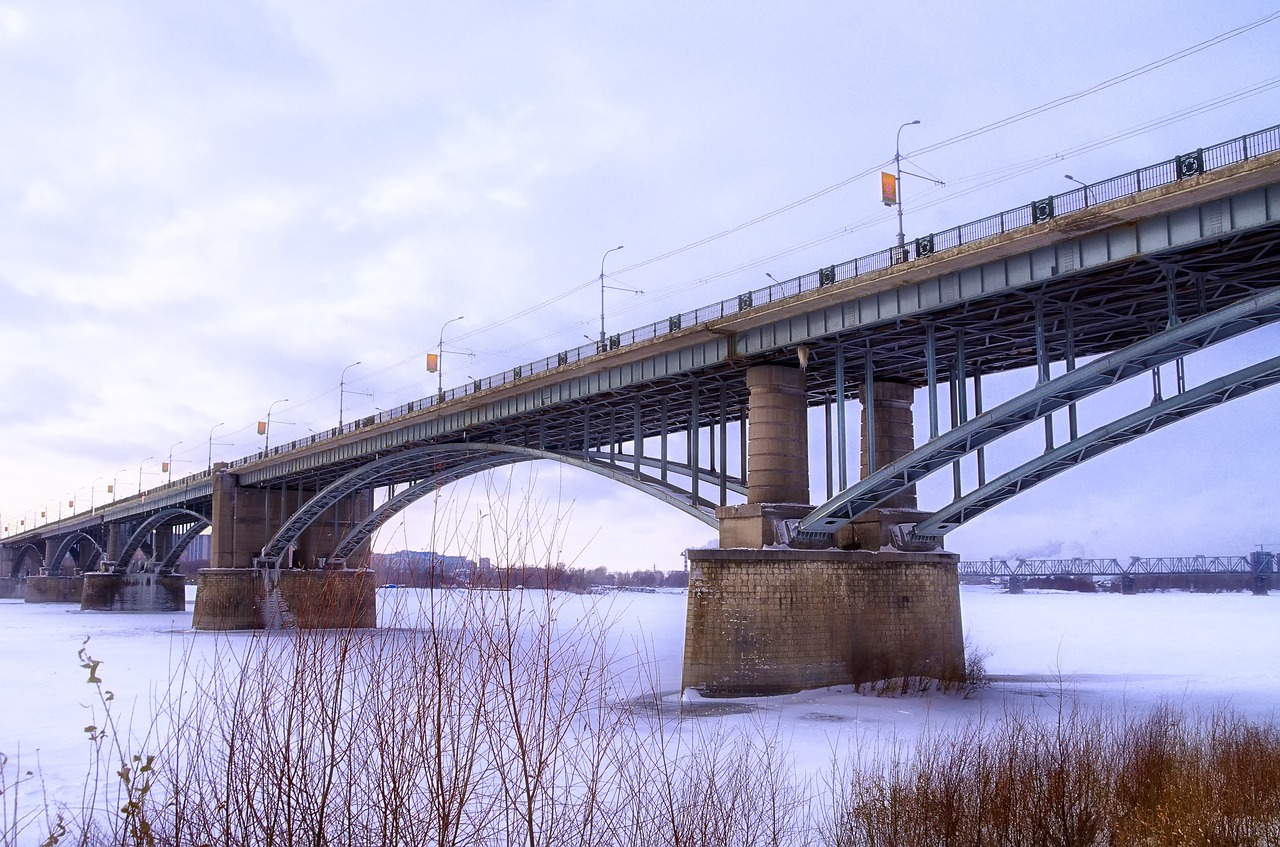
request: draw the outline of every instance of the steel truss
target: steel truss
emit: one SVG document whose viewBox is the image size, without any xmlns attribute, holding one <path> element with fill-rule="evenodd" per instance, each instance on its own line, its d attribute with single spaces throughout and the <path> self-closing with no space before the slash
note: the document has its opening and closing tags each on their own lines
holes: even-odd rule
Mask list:
<svg viewBox="0 0 1280 847">
<path fill-rule="evenodd" d="M 1137 574 L 1167 575 L 1174 574 L 1265 574 L 1275 571 L 1275 553 L 1265 553 L 1246 556 L 1137 557 L 1133 556 L 1126 565 L 1114 558 L 1016 559 L 1013 564 L 1003 559 L 959 562 L 958 571 L 961 576 L 1013 577 L 1024 576 L 1131 576 Z"/>
<path fill-rule="evenodd" d="M 1280 289 L 1270 289 L 1169 328 L 1049 380 L 1046 356 L 1042 355 L 1041 384 L 1023 394 L 959 424 L 886 467 L 876 471 L 823 504 L 796 525 L 797 535 L 819 540 L 874 508 L 878 503 L 945 466 L 1038 419 L 1046 420 L 1047 451 L 1053 451 L 1050 415 L 1119 382 L 1160 367 L 1213 344 L 1280 320 Z M 1076 462 L 1083 458 L 1076 452 Z"/>
<path fill-rule="evenodd" d="M 336 547 L 331 560 L 342 563 L 388 520 L 420 498 L 442 486 L 474 474 L 523 461 L 550 460 L 595 473 L 655 497 L 714 527 L 719 526 L 713 512 L 717 503 L 695 495 L 697 479 L 720 485 L 721 490 L 746 495 L 742 481 L 677 462 L 647 459 L 641 451 L 631 454 L 593 450 L 570 454 L 506 444 L 461 443 L 425 446 L 370 462 L 326 486 L 307 501 L 284 524 L 264 548 L 256 563 L 263 566 L 278 566 L 290 546 L 296 543 L 304 531 L 337 503 L 359 491 L 411 475 L 416 480 L 406 489 L 393 495 L 346 534 Z M 671 475 L 687 477 L 691 484 L 688 492 L 670 482 Z M 642 472 L 643 467 L 659 468 L 659 476 Z"/>
</svg>

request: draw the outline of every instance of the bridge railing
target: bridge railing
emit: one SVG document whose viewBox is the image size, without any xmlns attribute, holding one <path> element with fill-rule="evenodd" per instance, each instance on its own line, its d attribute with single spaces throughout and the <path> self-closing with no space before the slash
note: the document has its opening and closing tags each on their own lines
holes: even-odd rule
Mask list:
<svg viewBox="0 0 1280 847">
<path fill-rule="evenodd" d="M 1280 150 L 1280 124 L 1065 192 L 907 242 L 903 248 L 892 247 L 792 278 L 658 321 L 506 370 L 344 425 L 230 463 L 234 467 L 293 450 L 444 403 L 578 363 L 593 356 L 664 336 L 681 330 L 916 259 L 1051 220 L 1058 215 L 1076 211 Z"/>
</svg>

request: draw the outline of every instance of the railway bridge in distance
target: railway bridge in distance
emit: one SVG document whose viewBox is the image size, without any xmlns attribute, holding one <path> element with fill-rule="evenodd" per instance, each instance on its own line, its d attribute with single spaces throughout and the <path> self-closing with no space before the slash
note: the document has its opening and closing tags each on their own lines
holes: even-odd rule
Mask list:
<svg viewBox="0 0 1280 847">
<path fill-rule="evenodd" d="M 946 532 L 1063 470 L 1188 416 L 1280 381 L 1280 357 L 1262 358 L 1237 372 L 1196 383 L 1187 364 L 1201 350 L 1280 320 L 1280 126 L 1191 152 L 1108 179 L 626 332 L 164 485 L 92 512 L 9 535 L 1 545 L 6 574 L 28 573 L 27 592 L 66 593 L 65 561 L 78 561 L 87 607 L 106 607 L 142 580 L 163 579 L 191 538 L 211 527 L 211 567 L 200 572 L 194 621 L 198 629 L 261 627 L 282 616 L 299 626 L 374 625 L 372 573 L 359 567 L 376 529 L 415 500 L 456 479 L 516 462 L 546 458 L 606 476 L 695 516 L 719 531 L 719 548 L 691 550 L 684 686 L 712 695 L 765 694 L 907 675 L 955 677 L 964 669 L 956 556 L 942 547 Z M 1086 432 L 1080 428 L 1075 404 L 1128 379 L 1151 380 L 1151 404 Z M 1043 429 L 1044 451 L 1020 465 L 988 471 L 986 447 L 1027 427 Z M 954 498 L 937 511 L 919 509 L 914 485 L 930 473 L 951 469 Z M 984 404 L 983 378 L 1018 369 L 1030 375 L 1025 391 L 997 404 Z M 815 484 L 826 500 L 811 503 L 811 441 L 823 459 Z M 849 403 L 856 400 L 861 430 L 854 462 Z M 960 462 L 976 467 L 976 484 L 963 491 Z M 820 432 L 809 431 L 812 408 L 822 408 Z M 929 433 L 916 447 L 917 425 Z"/>
</svg>

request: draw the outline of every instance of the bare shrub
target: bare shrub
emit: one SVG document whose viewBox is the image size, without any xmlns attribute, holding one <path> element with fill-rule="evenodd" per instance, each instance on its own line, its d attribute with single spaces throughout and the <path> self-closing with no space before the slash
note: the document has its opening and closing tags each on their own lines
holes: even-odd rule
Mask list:
<svg viewBox="0 0 1280 847">
<path fill-rule="evenodd" d="M 1280 784 L 1275 779 L 1280 761 L 1280 734 L 1274 726 L 1259 726 L 1227 710 L 1194 722 L 1168 704 L 1136 719 L 1062 704 L 1051 718 L 1030 710 L 1009 710 L 993 723 L 973 722 L 952 733 L 923 739 L 907 754 L 880 755 L 855 767 L 837 765 L 829 785 L 830 817 L 823 830 L 825 843 L 842 847 L 943 844 L 1067 847 L 1173 845 L 1273 845 L 1280 834 Z"/>
</svg>

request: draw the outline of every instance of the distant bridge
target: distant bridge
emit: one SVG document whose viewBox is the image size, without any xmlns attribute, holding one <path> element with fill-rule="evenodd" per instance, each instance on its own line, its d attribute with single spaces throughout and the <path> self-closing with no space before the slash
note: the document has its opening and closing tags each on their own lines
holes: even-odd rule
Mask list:
<svg viewBox="0 0 1280 847">
<path fill-rule="evenodd" d="M 959 561 L 959 573 L 963 576 L 996 577 L 1029 576 L 1129 576 L 1143 574 L 1164 575 L 1187 574 L 1277 574 L 1276 553 L 1265 552 L 1240 556 L 1132 557 L 1124 563 L 1114 558 L 1007 559 L 996 558 L 985 560 Z"/>
</svg>

